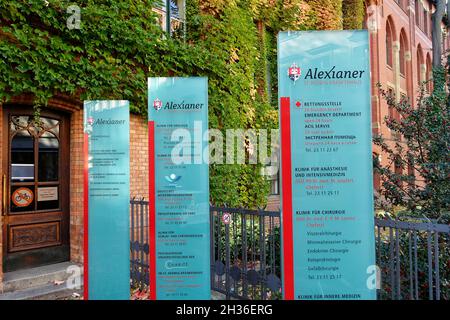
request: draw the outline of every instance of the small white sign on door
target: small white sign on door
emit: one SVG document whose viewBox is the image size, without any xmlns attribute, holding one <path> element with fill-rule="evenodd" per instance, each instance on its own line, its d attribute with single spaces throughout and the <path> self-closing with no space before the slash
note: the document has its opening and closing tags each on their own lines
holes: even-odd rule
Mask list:
<svg viewBox="0 0 450 320">
<path fill-rule="evenodd" d="M 38 201 L 53 201 L 58 200 L 58 187 L 42 187 L 38 188 Z"/>
</svg>

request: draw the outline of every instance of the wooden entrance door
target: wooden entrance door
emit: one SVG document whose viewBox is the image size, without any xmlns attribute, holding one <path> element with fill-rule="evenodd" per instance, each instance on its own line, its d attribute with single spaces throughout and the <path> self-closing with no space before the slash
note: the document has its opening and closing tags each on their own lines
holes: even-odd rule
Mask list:
<svg viewBox="0 0 450 320">
<path fill-rule="evenodd" d="M 18 106 L 4 107 L 3 129 L 3 169 L 2 178 L 3 196 L 2 203 L 3 225 L 3 260 L 4 272 L 61 262 L 69 260 L 69 120 L 69 116 L 62 114 L 42 110 L 38 123 L 34 119 L 32 108 L 27 108 Z"/>
</svg>

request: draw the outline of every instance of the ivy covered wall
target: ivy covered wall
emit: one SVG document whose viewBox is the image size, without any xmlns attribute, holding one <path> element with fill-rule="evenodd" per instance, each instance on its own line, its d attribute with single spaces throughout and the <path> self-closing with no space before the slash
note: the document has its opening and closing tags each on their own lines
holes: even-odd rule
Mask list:
<svg viewBox="0 0 450 320">
<path fill-rule="evenodd" d="M 81 29 L 71 29 L 67 28 L 67 7 L 74 3 L 64 0 L 18 0 L 0 1 L 0 101 L 4 102 L 15 96 L 26 93 L 34 94 L 36 105 L 44 107 L 50 97 L 58 93 L 68 95 L 78 100 L 97 99 L 130 99 L 132 112 L 146 116 L 147 103 L 146 78 L 153 76 L 185 76 L 189 75 L 208 76 L 210 105 L 209 111 L 210 127 L 225 130 L 231 128 L 261 128 L 268 129 L 277 127 L 277 109 L 276 35 L 280 30 L 341 29 L 343 25 L 342 0 L 187 0 L 186 17 L 187 28 L 186 39 L 167 39 L 156 22 L 156 16 L 151 12 L 154 0 L 80 0 L 75 3 L 81 7 Z M 211 165 L 211 202 L 220 205 L 251 207 L 263 206 L 267 199 L 269 185 L 266 179 L 260 175 L 261 165 L 224 165 Z"/>
<path fill-rule="evenodd" d="M 362 28 L 365 15 L 365 11 L 364 0 L 344 0 L 342 4 L 343 18 L 343 29 L 360 29 Z"/>
<path fill-rule="evenodd" d="M 343 0 L 304 0 L 316 14 L 317 18 L 316 20 L 315 29 L 320 30 L 337 30 L 342 29 L 342 4 Z"/>
</svg>

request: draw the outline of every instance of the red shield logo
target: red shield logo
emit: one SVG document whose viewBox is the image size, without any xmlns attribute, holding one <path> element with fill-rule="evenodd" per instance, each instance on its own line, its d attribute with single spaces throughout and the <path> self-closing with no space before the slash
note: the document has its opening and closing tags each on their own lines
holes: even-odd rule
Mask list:
<svg viewBox="0 0 450 320">
<path fill-rule="evenodd" d="M 300 67 L 297 66 L 295 62 L 288 70 L 288 75 L 289 77 L 294 83 L 299 79 L 301 75 L 301 71 Z"/>
<path fill-rule="evenodd" d="M 157 99 L 154 100 L 153 105 L 154 109 L 157 111 L 159 111 L 162 107 L 162 101 L 157 98 Z"/>
</svg>

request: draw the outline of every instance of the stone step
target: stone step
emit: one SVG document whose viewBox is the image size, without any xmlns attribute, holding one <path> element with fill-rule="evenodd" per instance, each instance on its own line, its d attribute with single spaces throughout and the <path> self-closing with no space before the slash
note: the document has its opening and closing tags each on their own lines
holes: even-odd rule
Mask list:
<svg viewBox="0 0 450 320">
<path fill-rule="evenodd" d="M 58 285 L 51 283 L 42 285 L 14 291 L 0 294 L 0 300 L 58 300 L 77 299 L 81 299 L 82 295 L 82 288 L 78 289 L 68 289 L 65 282 Z M 74 297 L 74 293 L 76 293 L 76 297 Z"/>
<path fill-rule="evenodd" d="M 28 290 L 34 288 L 49 286 L 49 288 L 53 286 L 58 287 L 64 286 L 66 289 L 66 284 L 55 285 L 56 282 L 66 281 L 72 274 L 67 270 L 71 266 L 76 266 L 80 267 L 80 271 L 82 274 L 82 267 L 70 262 L 64 262 L 40 267 L 5 273 L 3 279 L 3 294 L 17 291 Z"/>
</svg>

